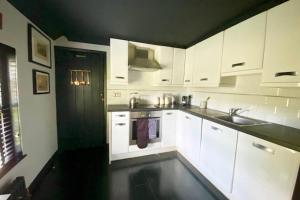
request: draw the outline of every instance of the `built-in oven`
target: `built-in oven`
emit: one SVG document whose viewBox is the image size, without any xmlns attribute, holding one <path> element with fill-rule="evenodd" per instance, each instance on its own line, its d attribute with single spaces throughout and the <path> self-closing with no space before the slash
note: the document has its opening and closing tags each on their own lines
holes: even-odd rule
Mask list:
<svg viewBox="0 0 300 200">
<path fill-rule="evenodd" d="M 137 120 L 141 118 L 145 118 L 149 120 L 148 121 L 155 125 L 154 127 L 155 131 L 153 130 L 151 131 L 155 133 L 150 136 L 149 137 L 149 143 L 152 143 L 161 142 L 161 122 L 162 112 L 160 111 L 147 111 L 143 112 L 131 112 L 130 115 L 130 136 L 129 141 L 130 145 L 136 145 L 137 135 L 138 135 Z"/>
</svg>

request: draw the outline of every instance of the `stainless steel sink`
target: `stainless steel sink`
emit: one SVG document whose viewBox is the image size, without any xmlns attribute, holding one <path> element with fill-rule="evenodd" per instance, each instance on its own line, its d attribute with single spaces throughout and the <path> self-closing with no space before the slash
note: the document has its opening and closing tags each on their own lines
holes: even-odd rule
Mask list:
<svg viewBox="0 0 300 200">
<path fill-rule="evenodd" d="M 230 115 L 226 116 L 221 116 L 215 117 L 221 120 L 229 122 L 233 124 L 235 124 L 241 126 L 249 126 L 260 125 L 269 124 L 271 123 L 259 120 L 249 118 L 235 115 L 233 116 L 229 116 Z"/>
</svg>

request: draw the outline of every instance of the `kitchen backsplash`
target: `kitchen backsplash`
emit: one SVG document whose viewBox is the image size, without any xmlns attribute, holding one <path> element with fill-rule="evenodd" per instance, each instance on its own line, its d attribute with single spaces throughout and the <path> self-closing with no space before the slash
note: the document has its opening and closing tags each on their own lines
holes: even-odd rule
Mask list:
<svg viewBox="0 0 300 200">
<path fill-rule="evenodd" d="M 162 96 L 164 94 L 173 94 L 180 100 L 182 95 L 193 94 L 192 104 L 198 106 L 200 105 L 200 101 L 205 99 L 209 96 L 211 98 L 208 103 L 208 108 L 228 112 L 229 108 L 236 107 L 240 107 L 249 110 L 241 114 L 242 115 L 268 121 L 294 127 L 300 129 L 300 88 L 271 88 L 261 87 L 260 84 L 261 75 L 256 75 L 238 76 L 235 85 L 230 87 L 206 88 L 165 87 L 157 87 L 152 85 L 153 81 L 153 73 L 148 73 L 130 72 L 129 76 L 134 78 L 130 78 L 129 84 L 125 86 L 116 86 L 108 84 L 107 89 L 108 104 L 128 104 L 131 93 L 139 93 L 134 95 L 141 98 L 143 104 L 153 104 L 158 96 Z"/>
</svg>

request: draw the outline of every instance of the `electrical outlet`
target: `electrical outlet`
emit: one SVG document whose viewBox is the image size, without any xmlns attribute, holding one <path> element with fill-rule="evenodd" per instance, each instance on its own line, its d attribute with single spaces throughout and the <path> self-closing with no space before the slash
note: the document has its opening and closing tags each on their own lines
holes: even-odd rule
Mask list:
<svg viewBox="0 0 300 200">
<path fill-rule="evenodd" d="M 116 92 L 112 95 L 115 97 L 121 97 L 121 93 L 120 92 Z"/>
</svg>

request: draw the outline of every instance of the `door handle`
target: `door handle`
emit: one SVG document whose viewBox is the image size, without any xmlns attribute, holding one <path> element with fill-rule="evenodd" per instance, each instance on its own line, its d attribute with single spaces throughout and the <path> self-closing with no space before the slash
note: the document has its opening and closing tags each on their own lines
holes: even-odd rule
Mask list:
<svg viewBox="0 0 300 200">
<path fill-rule="evenodd" d="M 168 82 L 170 80 L 167 79 L 163 79 L 160 81 L 164 82 Z"/>
<path fill-rule="evenodd" d="M 275 77 L 288 76 L 297 76 L 297 72 L 295 71 L 292 71 L 288 72 L 279 72 L 275 73 Z"/>
<path fill-rule="evenodd" d="M 271 148 L 265 146 L 255 142 L 253 142 L 252 145 L 253 146 L 263 151 L 267 152 L 271 154 L 274 154 L 275 152 L 275 150 Z"/>
<path fill-rule="evenodd" d="M 218 132 L 221 133 L 222 133 L 222 129 L 220 129 L 214 126 L 211 126 L 211 130 L 212 128 L 213 130 Z"/>
<path fill-rule="evenodd" d="M 201 78 L 200 81 L 208 81 L 208 78 Z"/>
<path fill-rule="evenodd" d="M 183 82 L 190 82 L 190 80 L 186 80 Z"/>
<path fill-rule="evenodd" d="M 114 78 L 121 79 L 125 79 L 125 77 L 117 76 Z"/>
<path fill-rule="evenodd" d="M 244 66 L 245 64 L 245 62 L 239 62 L 241 63 L 236 63 L 232 64 L 232 68 L 240 66 Z"/>
<path fill-rule="evenodd" d="M 125 123 L 117 123 L 114 125 L 119 126 L 125 126 L 127 124 Z"/>
</svg>

